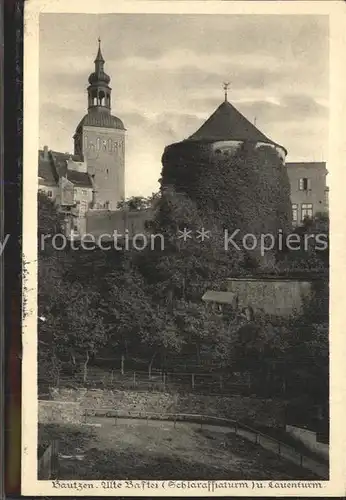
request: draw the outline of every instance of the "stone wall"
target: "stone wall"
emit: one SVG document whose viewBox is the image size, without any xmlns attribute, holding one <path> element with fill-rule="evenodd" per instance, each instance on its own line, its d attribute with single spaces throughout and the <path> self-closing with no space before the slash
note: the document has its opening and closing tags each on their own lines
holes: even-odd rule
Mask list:
<svg viewBox="0 0 346 500">
<path fill-rule="evenodd" d="M 286 428 L 286 432 L 301 442 L 309 449 L 327 460 L 329 456 L 329 445 L 327 444 L 317 442 L 316 432 L 310 431 L 310 430 L 293 426 L 287 425 Z"/>
<path fill-rule="evenodd" d="M 38 408 L 38 422 L 43 423 L 52 423 L 52 422 L 64 424 L 68 423 L 73 424 L 77 424 L 81 422 L 83 411 L 83 409 L 79 402 L 71 401 L 39 401 Z"/>
<path fill-rule="evenodd" d="M 289 316 L 302 311 L 304 305 L 313 299 L 315 292 L 314 282 L 307 280 L 300 280 L 275 278 L 271 279 L 241 278 L 231 278 L 227 280 L 227 287 L 228 291 L 235 293 L 238 298 L 238 306 L 241 308 L 251 306 L 254 311 L 263 311 L 267 314 L 282 316 Z"/>
<path fill-rule="evenodd" d="M 124 236 L 126 229 L 129 238 L 142 233 L 147 234 L 146 223 L 152 219 L 152 210 L 148 209 L 149 210 L 132 211 L 134 212 L 123 210 L 110 211 L 104 210 L 89 210 L 86 214 L 86 233 L 91 234 L 96 238 L 100 237 L 102 235 L 104 240 L 106 240 L 108 235 L 113 236 L 114 231 L 118 231 L 119 241 L 121 240 L 120 234 Z"/>
<path fill-rule="evenodd" d="M 94 409 L 99 408 L 106 408 L 124 412 L 153 412 L 162 414 L 169 413 L 176 413 L 199 414 L 228 418 L 255 425 L 277 427 L 284 426 L 284 408 L 282 403 L 274 400 L 240 396 L 220 397 L 221 396 L 184 395 L 148 392 L 123 391 L 60 389 L 52 392 L 53 401 L 39 401 L 39 422 L 55 421 L 68 421 L 77 423 L 80 418 L 84 408 Z"/>
<path fill-rule="evenodd" d="M 114 211 L 118 204 L 125 196 L 125 131 L 117 129 L 105 127 L 83 126 L 83 154 L 87 162 L 89 175 L 94 176 L 94 182 L 96 189 L 96 201 L 102 206 L 109 201 L 109 208 Z M 111 143 L 112 147 L 108 147 Z"/>
</svg>

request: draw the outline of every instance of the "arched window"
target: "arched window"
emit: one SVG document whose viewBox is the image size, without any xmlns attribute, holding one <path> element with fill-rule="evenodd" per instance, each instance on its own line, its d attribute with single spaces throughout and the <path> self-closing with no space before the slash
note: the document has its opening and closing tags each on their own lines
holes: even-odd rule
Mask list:
<svg viewBox="0 0 346 500">
<path fill-rule="evenodd" d="M 93 90 L 91 94 L 91 102 L 92 100 L 91 104 L 95 106 L 97 105 L 97 91 L 95 90 Z"/>
<path fill-rule="evenodd" d="M 105 93 L 102 91 L 100 91 L 99 94 L 99 104 L 102 106 L 106 105 L 105 104 Z"/>
<path fill-rule="evenodd" d="M 100 138 L 97 138 L 96 145 L 97 152 L 98 151 L 100 151 Z"/>
</svg>

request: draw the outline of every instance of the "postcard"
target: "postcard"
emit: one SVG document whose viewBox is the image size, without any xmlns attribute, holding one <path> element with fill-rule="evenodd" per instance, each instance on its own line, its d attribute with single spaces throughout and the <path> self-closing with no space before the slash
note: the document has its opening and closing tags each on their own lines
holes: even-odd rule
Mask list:
<svg viewBox="0 0 346 500">
<path fill-rule="evenodd" d="M 345 202 L 344 128 L 345 110 L 345 6 L 343 2 L 141 1 L 30 1 L 25 4 L 24 77 L 23 259 L 25 269 L 23 291 L 22 494 L 38 496 L 271 496 L 328 497 L 345 493 L 344 366 L 345 349 L 342 296 Z"/>
</svg>

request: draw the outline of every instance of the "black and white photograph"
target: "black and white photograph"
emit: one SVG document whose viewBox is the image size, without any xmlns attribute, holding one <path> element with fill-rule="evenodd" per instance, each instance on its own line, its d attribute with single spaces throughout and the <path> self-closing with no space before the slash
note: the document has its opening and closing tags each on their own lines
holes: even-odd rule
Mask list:
<svg viewBox="0 0 346 500">
<path fill-rule="evenodd" d="M 23 230 L 27 251 L 22 251 L 28 274 L 37 278 L 24 286 L 24 365 L 23 394 L 31 393 L 32 410 L 23 403 L 23 476 L 27 492 L 66 496 L 85 495 L 167 495 L 279 495 L 294 489 L 301 496 L 327 496 L 331 484 L 330 325 L 330 268 L 329 199 L 334 156 L 331 150 L 331 17 L 325 3 L 314 13 L 274 9 L 240 10 L 236 2 L 203 2 L 211 7 L 177 9 L 186 2 L 163 2 L 162 9 L 139 2 L 108 12 L 91 10 L 74 1 L 75 9 L 35 12 L 36 26 L 31 31 L 33 14 L 27 13 L 27 38 L 35 36 L 36 57 L 26 52 L 25 71 L 33 75 L 38 90 L 24 93 L 30 118 L 25 123 Z"/>
</svg>

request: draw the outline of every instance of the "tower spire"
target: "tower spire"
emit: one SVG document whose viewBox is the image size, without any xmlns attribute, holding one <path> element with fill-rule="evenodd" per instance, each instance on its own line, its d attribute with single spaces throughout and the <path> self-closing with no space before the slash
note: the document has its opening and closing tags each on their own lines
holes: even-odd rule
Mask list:
<svg viewBox="0 0 346 500">
<path fill-rule="evenodd" d="M 94 62 L 95 62 L 95 65 L 100 63 L 103 64 L 105 62 L 102 55 L 101 50 L 101 39 L 102 38 L 98 37 L 98 50 L 96 58 Z"/>
<path fill-rule="evenodd" d="M 101 39 L 102 38 L 98 37 L 98 49 L 95 61 L 94 59 L 95 68 L 94 72 L 90 74 L 88 81 L 89 81 L 88 94 L 88 109 L 95 108 L 102 109 L 103 111 L 110 112 L 111 104 L 111 89 L 109 86 L 110 81 L 110 77 L 105 73 L 104 68 L 105 61 L 102 55 L 101 48 Z"/>
<path fill-rule="evenodd" d="M 229 101 L 228 100 L 228 89 L 230 85 L 230 82 L 224 82 L 223 85 L 224 92 L 225 98 L 225 102 Z"/>
</svg>

